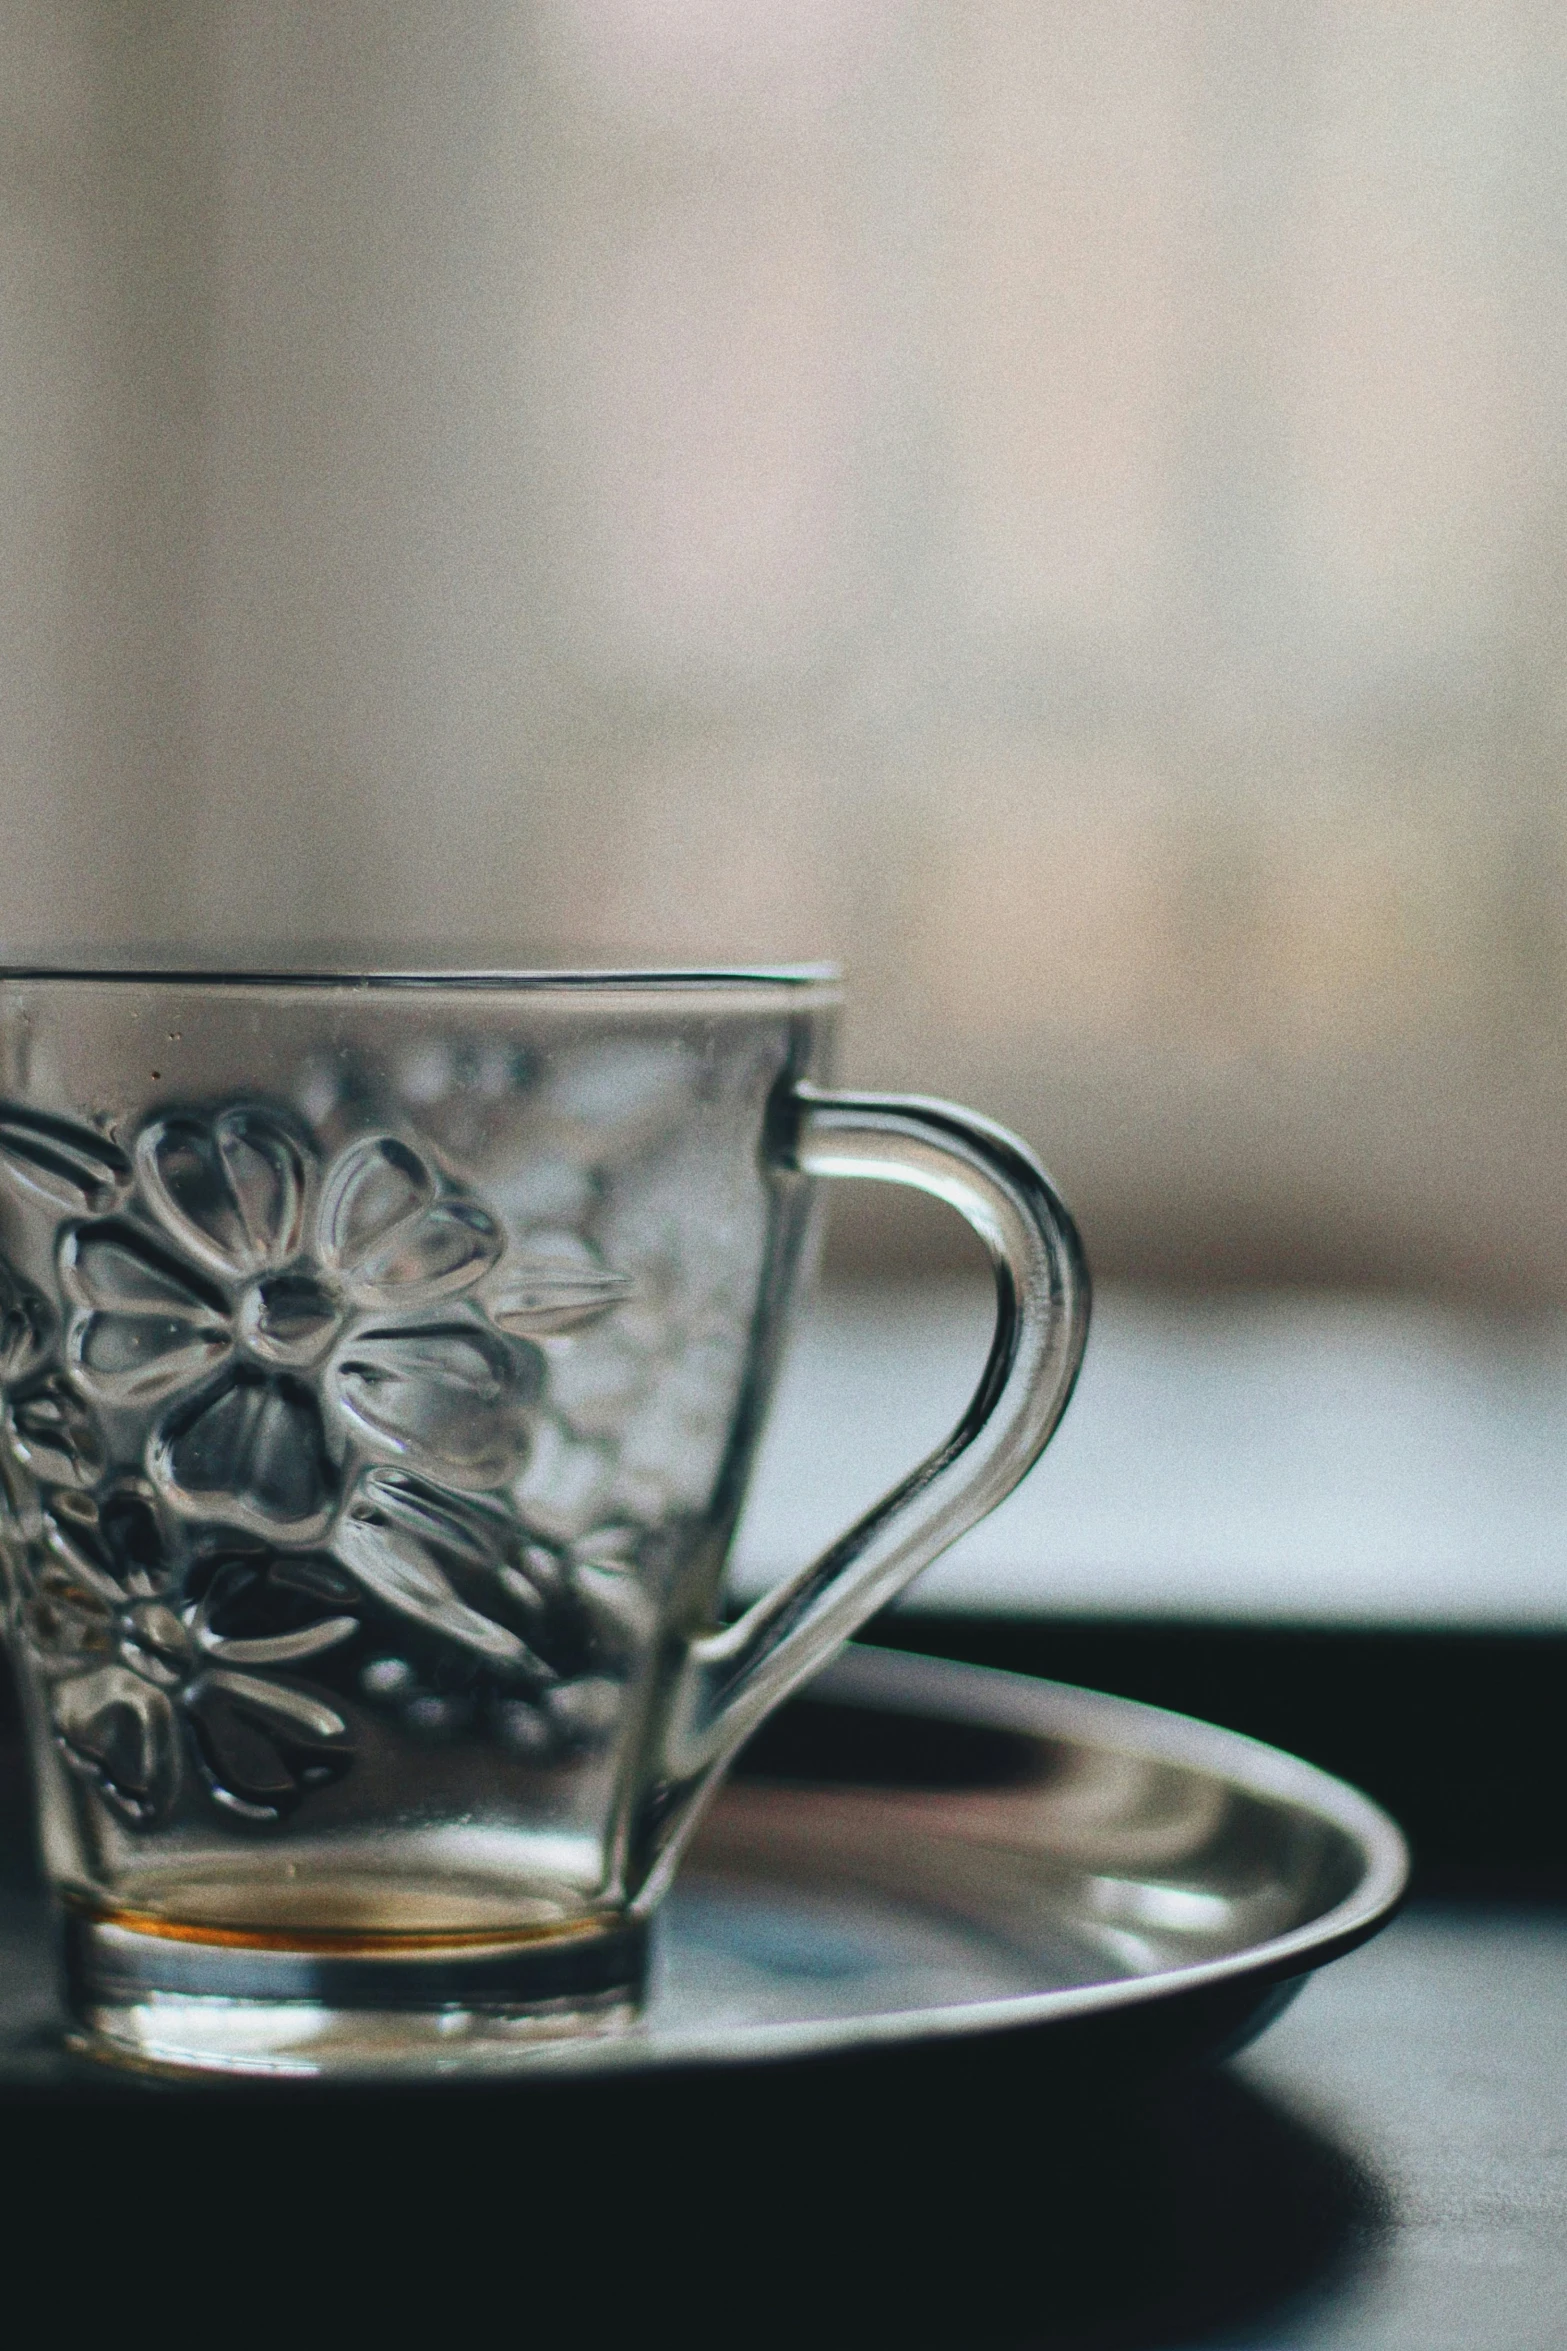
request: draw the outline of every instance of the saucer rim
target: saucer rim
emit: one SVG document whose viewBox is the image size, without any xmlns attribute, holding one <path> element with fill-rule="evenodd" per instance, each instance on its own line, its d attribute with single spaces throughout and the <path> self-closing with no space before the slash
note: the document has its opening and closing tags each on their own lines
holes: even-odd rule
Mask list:
<svg viewBox="0 0 1567 2351">
<path fill-rule="evenodd" d="M 1175 2002 L 1244 1986 L 1256 1991 L 1261 2009 L 1271 1994 L 1358 1948 L 1387 1925 L 1407 1895 L 1412 1858 L 1402 1832 L 1386 1812 L 1352 1785 L 1287 1752 L 1225 1728 L 1141 1702 L 1000 1669 L 851 1643 L 796 1695 L 894 1712 L 905 1709 L 987 1728 L 1079 1739 L 1135 1757 L 1203 1771 L 1269 1803 L 1290 1805 L 1342 1831 L 1358 1849 L 1363 1867 L 1352 1890 L 1317 1919 L 1217 1958 L 1083 1986 L 884 2011 L 870 2016 L 727 2025 L 659 2044 L 655 2016 L 613 2040 L 544 2046 L 519 2063 L 517 2073 L 548 2077 L 742 2065 L 1040 2029 Z"/>
</svg>

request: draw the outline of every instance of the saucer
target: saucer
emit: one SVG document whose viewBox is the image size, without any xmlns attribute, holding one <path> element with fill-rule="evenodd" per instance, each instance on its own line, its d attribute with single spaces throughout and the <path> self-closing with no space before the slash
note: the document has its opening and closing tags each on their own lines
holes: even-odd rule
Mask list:
<svg viewBox="0 0 1567 2351">
<path fill-rule="evenodd" d="M 1235 2047 L 1269 2020 L 1308 1973 L 1373 1935 L 1398 1904 L 1409 1866 L 1402 1835 L 1384 1813 L 1344 1783 L 1258 1742 L 1144 1705 L 987 1669 L 860 1647 L 847 1651 L 758 1733 L 708 1814 L 658 1923 L 648 2001 L 639 2022 L 616 2036 L 536 2044 L 506 2057 L 511 2079 L 716 2067 L 1008 2034 L 1050 2035 L 1062 2057 L 1137 2072 Z M 30 1892 L 0 1898 L 0 2093 L 101 2079 L 61 2047 L 46 1902 Z"/>
</svg>

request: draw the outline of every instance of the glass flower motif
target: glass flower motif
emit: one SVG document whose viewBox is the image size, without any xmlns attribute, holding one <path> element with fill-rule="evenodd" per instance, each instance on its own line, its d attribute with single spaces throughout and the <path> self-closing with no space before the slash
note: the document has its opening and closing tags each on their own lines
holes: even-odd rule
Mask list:
<svg viewBox="0 0 1567 2351">
<path fill-rule="evenodd" d="M 549 1344 L 597 1321 L 634 1291 L 578 1233 L 534 1230 L 508 1259 L 496 1219 L 394 1136 L 363 1137 L 323 1165 L 290 1120 L 251 1103 L 157 1118 L 128 1151 L 86 1126 L 0 1102 L 0 1175 L 52 1208 L 59 1314 L 0 1258 L 0 1377 L 6 1457 L 23 1476 L 6 1550 L 22 1629 L 62 1751 L 129 1825 L 160 1821 L 193 1781 L 239 1819 L 273 1821 L 351 1761 L 354 1711 L 298 1671 L 357 1634 L 376 1648 L 363 1695 L 409 1650 L 407 1674 L 459 1689 L 502 1728 L 539 1730 L 600 1649 L 556 1554 L 536 1538 L 504 1491 L 525 1458 Z M 357 1651 L 346 1646 L 328 1678 L 355 1683 Z"/>
<path fill-rule="evenodd" d="M 220 1807 L 249 1822 L 276 1822 L 315 1787 L 342 1775 L 352 1759 L 351 1731 L 330 1694 L 298 1678 L 298 1669 L 352 1637 L 358 1629 L 348 1578 L 329 1560 L 253 1552 L 208 1561 L 199 1598 L 179 1600 L 168 1588 L 151 1492 L 134 1480 L 101 1498 L 57 1494 L 49 1518 L 48 1547 L 22 1611 L 30 1651 L 45 1688 L 53 1730 L 66 1755 L 128 1824 L 146 1826 L 170 1812 L 192 1767 Z"/>
<path fill-rule="evenodd" d="M 328 1443 L 323 1406 L 373 1455 L 401 1459 L 460 1489 L 493 1486 L 514 1467 L 523 1450 L 531 1359 L 465 1301 L 503 1253 L 503 1235 L 483 1207 L 444 1188 L 416 1152 L 391 1137 L 357 1142 L 328 1167 L 312 1216 L 305 1151 L 283 1123 L 260 1109 L 233 1108 L 211 1119 L 168 1117 L 145 1131 L 136 1150 L 137 1198 L 154 1230 L 124 1214 L 67 1223 L 59 1239 L 59 1278 L 68 1309 L 64 1358 L 73 1385 L 95 1405 L 156 1411 L 145 1464 L 155 1487 L 182 1517 L 218 1520 L 275 1542 L 308 1543 L 324 1535 L 338 1509 L 341 1447 Z"/>
</svg>

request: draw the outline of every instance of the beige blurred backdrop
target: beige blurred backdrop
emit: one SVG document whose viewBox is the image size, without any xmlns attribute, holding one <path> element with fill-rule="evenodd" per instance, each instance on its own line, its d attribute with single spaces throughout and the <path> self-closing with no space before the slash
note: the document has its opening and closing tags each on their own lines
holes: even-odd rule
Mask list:
<svg viewBox="0 0 1567 2351">
<path fill-rule="evenodd" d="M 1023 1127 L 1069 1187 L 1102 1270 L 1174 1281 L 1365 1282 L 1567 1300 L 1567 448 L 1567 18 L 1541 0 L 1159 0 L 55 0 L 0 0 L 0 952 L 35 955 L 69 942 L 366 939 L 710 958 L 841 957 L 855 989 L 846 1074 L 962 1095 Z M 867 1215 L 840 1244 L 853 1262 L 911 1244 Z"/>
</svg>

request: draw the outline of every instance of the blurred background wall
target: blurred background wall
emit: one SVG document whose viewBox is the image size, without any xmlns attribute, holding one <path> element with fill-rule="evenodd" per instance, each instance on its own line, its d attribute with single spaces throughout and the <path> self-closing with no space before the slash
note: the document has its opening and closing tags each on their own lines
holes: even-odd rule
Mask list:
<svg viewBox="0 0 1567 2351">
<path fill-rule="evenodd" d="M 1102 1271 L 1180 1282 L 1358 1282 L 1567 1301 L 1567 445 L 1567 19 L 1542 0 L 788 0 L 0 0 L 0 951 L 15 958 L 75 940 L 447 942 L 524 955 L 535 941 L 687 959 L 841 957 L 854 989 L 844 1068 L 856 1080 L 956 1092 L 1023 1127 L 1069 1188 Z M 838 1244 L 860 1266 L 912 1244 L 866 1208 Z"/>
</svg>

